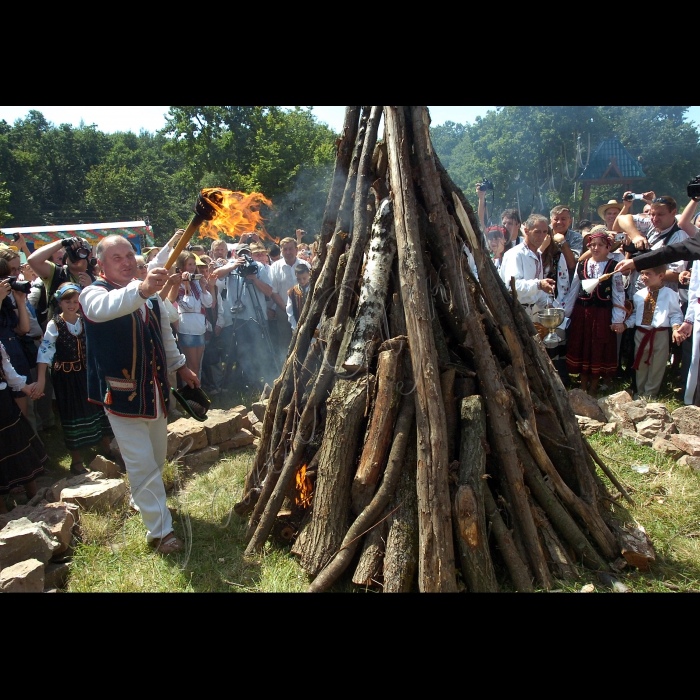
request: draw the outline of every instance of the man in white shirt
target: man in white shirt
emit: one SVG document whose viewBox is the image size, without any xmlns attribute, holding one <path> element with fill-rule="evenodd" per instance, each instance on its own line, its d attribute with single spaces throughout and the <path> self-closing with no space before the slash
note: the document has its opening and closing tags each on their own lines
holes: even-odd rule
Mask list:
<svg viewBox="0 0 700 700">
<path fill-rule="evenodd" d="M 524 225 L 524 241 L 505 253 L 503 257 L 499 274 L 509 289 L 511 278 L 515 278 L 515 286 L 518 299 L 533 320 L 537 320 L 536 313 L 545 307 L 549 297 L 555 289 L 555 280 L 548 278 L 544 278 L 542 257 L 539 250 L 549 232 L 548 218 L 534 213 L 527 220 Z"/>
<path fill-rule="evenodd" d="M 276 339 L 280 365 L 284 363 L 292 336 L 292 329 L 287 317 L 286 309 L 288 300 L 288 291 L 297 284 L 295 268 L 300 263 L 310 268 L 308 262 L 297 256 L 297 243 L 295 239 L 288 237 L 280 240 L 280 246 L 282 257 L 270 266 L 270 283 L 273 289 L 271 296 L 277 307 L 275 311 L 277 327 Z"/>
<path fill-rule="evenodd" d="M 136 255 L 130 243 L 120 235 L 110 235 L 101 240 L 96 251 L 101 270 L 100 278 L 82 291 L 80 301 L 86 323 L 86 353 L 88 369 L 88 401 L 103 406 L 118 443 L 128 473 L 133 502 L 141 513 L 147 529 L 147 540 L 165 555 L 183 549 L 182 542 L 174 535 L 171 515 L 168 509 L 162 475 L 166 457 L 167 441 L 166 417 L 171 393 L 166 372 L 177 371 L 182 381 L 191 386 L 199 386 L 199 379 L 186 365 L 185 357 L 179 352 L 168 321 L 167 311 L 157 293 L 164 286 L 169 274 L 165 268 L 150 269 L 144 280 L 135 279 Z"/>
</svg>

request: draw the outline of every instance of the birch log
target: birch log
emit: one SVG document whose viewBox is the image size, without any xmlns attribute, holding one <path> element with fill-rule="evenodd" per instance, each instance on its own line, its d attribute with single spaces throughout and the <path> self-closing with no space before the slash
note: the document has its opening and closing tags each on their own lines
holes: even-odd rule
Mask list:
<svg viewBox="0 0 700 700">
<path fill-rule="evenodd" d="M 369 249 L 366 259 L 362 285 L 353 334 L 343 366 L 347 371 L 355 371 L 367 368 L 370 353 L 367 348 L 379 338 L 380 322 L 384 316 L 389 279 L 396 250 L 396 241 L 393 222 L 393 209 L 390 198 L 385 198 L 380 203 L 372 226 Z"/>
</svg>

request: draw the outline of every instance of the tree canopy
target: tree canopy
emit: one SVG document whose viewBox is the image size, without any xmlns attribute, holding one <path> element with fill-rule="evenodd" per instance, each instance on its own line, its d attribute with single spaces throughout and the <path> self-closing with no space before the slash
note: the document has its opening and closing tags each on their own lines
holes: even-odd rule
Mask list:
<svg viewBox="0 0 700 700">
<path fill-rule="evenodd" d="M 93 126 L 54 125 L 35 109 L 12 125 L 0 120 L 0 223 L 4 226 L 29 226 L 148 219 L 159 242 L 167 240 L 175 229 L 189 222 L 196 194 L 201 188 L 213 186 L 248 192 L 259 191 L 274 203 L 264 214 L 268 231 L 274 236 L 292 235 L 298 225 L 314 232 L 320 223 L 334 157 L 335 134 L 324 124 L 319 124 L 309 108 L 253 107 L 189 107 L 171 107 L 166 127 L 155 135 L 145 131 L 105 134 Z"/>
<path fill-rule="evenodd" d="M 637 183 L 640 192 L 654 190 L 657 195 L 667 194 L 675 197 L 681 206 L 685 204 L 687 182 L 700 172 L 700 145 L 697 127 L 683 120 L 688 107 L 656 106 L 619 106 L 611 107 L 579 106 L 518 106 L 497 108 L 471 124 L 463 125 L 448 122 L 431 130 L 436 151 L 455 181 L 473 201 L 475 184 L 485 178 L 494 183 L 492 215 L 497 216 L 502 209 L 519 205 L 523 218 L 533 212 L 546 214 L 556 204 L 577 205 L 581 199 L 581 187 L 576 188 L 575 180 L 602 139 L 612 137 L 618 138 L 633 158 L 640 158 L 646 178 Z M 591 191 L 591 207 L 622 195 L 621 186 L 594 186 Z M 492 204 L 490 193 L 486 203 Z"/>
<path fill-rule="evenodd" d="M 25 226 L 149 219 L 158 242 L 167 240 L 175 228 L 188 224 L 197 192 L 207 186 L 264 194 L 274 205 L 262 212 L 267 229 L 275 238 L 293 234 L 295 228 L 318 232 L 332 173 L 337 135 L 314 117 L 310 107 L 246 106 L 172 106 L 164 129 L 157 133 L 103 133 L 94 125 L 53 125 L 36 109 L 12 125 L 0 120 L 0 226 Z M 519 205 L 525 217 L 532 211 L 546 213 L 556 204 L 576 205 L 582 196 L 574 181 L 602 138 L 616 136 L 635 159 L 640 157 L 646 178 L 639 182 L 639 191 L 655 190 L 657 194 L 672 194 L 683 206 L 687 181 L 700 173 L 699 131 L 684 119 L 688 107 L 548 107 L 500 107 L 471 124 L 446 123 L 431 129 L 435 150 L 455 181 L 473 202 L 475 183 L 486 177 L 494 183 L 493 201 L 487 197 L 496 217 L 503 208 Z M 619 186 L 592 188 L 591 207 L 622 194 Z"/>
</svg>

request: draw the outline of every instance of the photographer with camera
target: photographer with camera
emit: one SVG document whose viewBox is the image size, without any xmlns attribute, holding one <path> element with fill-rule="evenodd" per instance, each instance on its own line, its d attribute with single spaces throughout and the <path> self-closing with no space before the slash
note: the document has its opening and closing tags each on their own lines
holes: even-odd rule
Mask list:
<svg viewBox="0 0 700 700">
<path fill-rule="evenodd" d="M 45 330 L 47 321 L 54 317 L 57 308 L 54 296 L 56 291 L 60 285 L 66 282 L 72 282 L 83 288 L 89 285 L 95 280 L 94 269 L 95 261 L 92 254 L 92 246 L 85 238 L 74 237 L 59 240 L 38 249 L 28 257 L 27 262 L 42 281 L 44 288 L 44 296 L 41 302 L 42 307 L 45 302 L 46 316 L 42 313 L 43 309 L 36 307 L 40 323 Z M 55 264 L 52 259 L 55 253 L 64 248 L 63 265 Z"/>
<path fill-rule="evenodd" d="M 26 300 L 26 296 L 30 288 L 30 283 L 18 280 L 21 264 L 19 253 L 11 248 L 1 248 L 0 253 L 0 339 L 17 373 L 28 378 L 31 376 L 31 369 L 36 366 L 36 345 L 25 336 L 30 332 L 31 322 Z M 24 416 L 28 417 L 28 398 L 21 390 L 13 390 L 12 395 Z"/>
<path fill-rule="evenodd" d="M 222 294 L 223 326 L 216 325 L 215 334 L 221 337 L 224 350 L 225 378 L 234 360 L 243 391 L 257 389 L 261 384 L 261 377 L 270 383 L 276 378 L 274 357 L 270 357 L 270 342 L 265 311 L 265 297 L 272 294 L 269 272 L 265 266 L 254 261 L 249 243 L 238 243 L 227 264 L 216 269 L 213 274 L 223 285 Z M 226 391 L 231 387 L 220 387 Z"/>
</svg>

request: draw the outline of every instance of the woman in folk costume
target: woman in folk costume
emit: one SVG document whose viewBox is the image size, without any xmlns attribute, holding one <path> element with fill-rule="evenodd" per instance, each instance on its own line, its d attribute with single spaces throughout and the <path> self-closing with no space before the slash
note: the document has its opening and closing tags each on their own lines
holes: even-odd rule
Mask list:
<svg viewBox="0 0 700 700">
<path fill-rule="evenodd" d="M 79 312 L 79 296 L 82 290 L 79 285 L 69 282 L 60 285 L 54 295 L 59 311 L 48 323 L 38 354 L 36 391 L 40 394 L 44 390 L 47 368 L 49 368 L 60 416 L 65 446 L 71 454 L 71 464 L 70 471 L 74 474 L 83 474 L 87 472 L 83 463 L 82 448 L 101 442 L 108 454 L 113 433 L 102 407 L 88 402 L 87 385 L 87 369 L 85 359 L 85 329 Z"/>
<path fill-rule="evenodd" d="M 27 396 L 35 393 L 35 384 L 27 385 L 25 376 L 18 375 L 13 366 L 4 345 L 0 343 L 0 514 L 7 511 L 3 496 L 18 486 L 23 486 L 28 499 L 36 495 L 36 477 L 44 471 L 43 463 L 48 459 L 43 444 L 13 398 L 12 392 L 21 392 Z"/>
<path fill-rule="evenodd" d="M 571 317 L 570 332 L 566 359 L 568 371 L 572 374 L 580 374 L 581 389 L 593 396 L 597 393 L 600 377 L 603 376 L 611 380 L 617 369 L 617 336 L 614 328 L 624 323 L 626 316 L 624 286 L 620 275 L 615 275 L 601 282 L 590 292 L 586 292 L 582 285 L 583 281 L 596 279 L 614 270 L 616 263 L 611 254 L 612 241 L 605 232 L 599 231 L 591 234 L 588 240 L 591 258 L 578 264 L 565 303 L 566 315 Z"/>
<path fill-rule="evenodd" d="M 685 390 L 684 401 L 685 405 L 693 405 L 700 406 L 700 384 L 699 380 L 700 350 L 700 261 L 697 260 L 693 262 L 688 292 L 688 304 L 684 322 L 678 330 L 679 337 L 682 341 L 692 335 L 692 357 Z"/>
<path fill-rule="evenodd" d="M 206 284 L 208 279 L 201 277 L 205 284 L 201 285 L 199 280 L 193 278 L 197 273 L 197 266 L 203 264 L 193 252 L 184 252 L 178 257 L 177 268 L 182 274 L 182 282 L 179 289 L 177 299 L 177 305 L 179 317 L 178 330 L 178 339 L 180 347 L 187 360 L 187 365 L 195 374 L 199 375 L 201 362 L 205 347 L 206 320 L 205 309 L 212 307 L 214 300 Z"/>
</svg>

